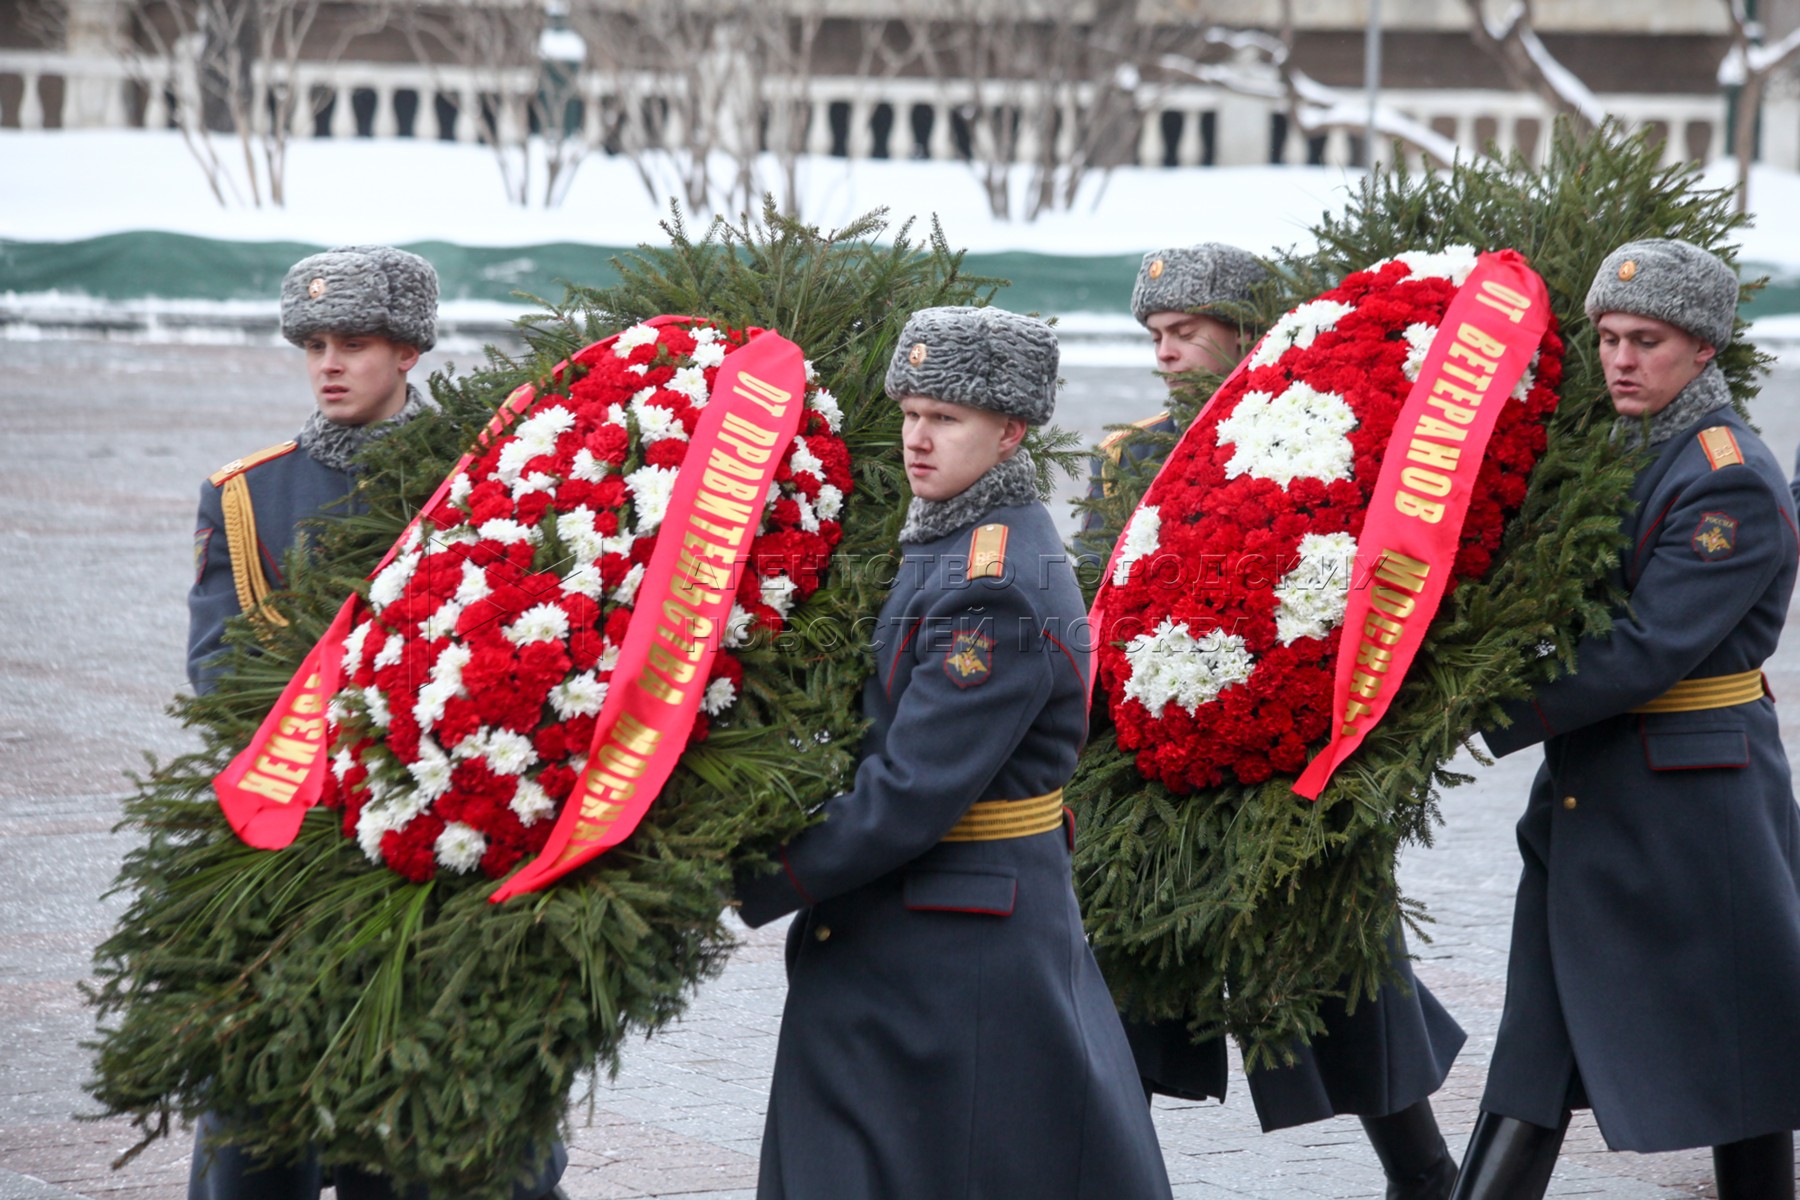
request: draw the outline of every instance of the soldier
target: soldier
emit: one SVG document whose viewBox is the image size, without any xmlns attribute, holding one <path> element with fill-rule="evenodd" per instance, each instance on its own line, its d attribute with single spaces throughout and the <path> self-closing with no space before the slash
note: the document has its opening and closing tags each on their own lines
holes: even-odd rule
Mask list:
<svg viewBox="0 0 1800 1200">
<path fill-rule="evenodd" d="M 1609 1148 L 1648 1152 L 1711 1145 L 1721 1200 L 1791 1200 L 1794 1194 L 1793 1131 L 1800 1121 L 1800 823 L 1774 709 L 1758 667 L 1775 650 L 1796 576 L 1794 506 L 1781 465 L 1731 405 L 1729 387 L 1714 359 L 1732 336 L 1740 283 L 1729 265 L 1689 242 L 1660 239 L 1623 244 L 1603 261 L 1585 300 L 1616 416 L 1614 438 L 1620 453 L 1643 450 L 1618 580 L 1630 597 L 1609 634 L 1579 643 L 1573 671 L 1505 707 L 1509 723 L 1482 736 L 1500 756 L 1542 741 L 1546 752 L 1517 831 L 1524 866 L 1516 900 L 1505 1005 L 1483 1099 L 1455 1195 L 1460 1200 L 1529 1200 L 1543 1196 L 1573 1107 L 1591 1107 Z"/>
<path fill-rule="evenodd" d="M 1377 1000 L 1361 1002 L 1352 1013 L 1341 1000 L 1323 1006 L 1324 1035 L 1309 1045 L 1292 1047 L 1298 1061 L 1286 1067 L 1249 1072 L 1247 1082 L 1262 1128 L 1267 1132 L 1343 1115 L 1357 1115 L 1388 1179 L 1387 1200 L 1440 1200 L 1449 1194 L 1456 1170 L 1428 1099 L 1442 1084 L 1465 1039 L 1465 1034 L 1427 987 L 1413 976 L 1404 937 L 1397 925 L 1391 949 L 1401 980 L 1383 985 Z M 1243 311 L 1268 272 L 1254 256 L 1232 246 L 1210 243 L 1145 255 L 1132 296 L 1133 314 L 1152 334 L 1158 367 L 1174 384 L 1179 373 L 1203 369 L 1221 376 L 1229 374 L 1254 341 L 1256 331 L 1244 323 Z M 1221 1039 L 1194 1044 L 1183 1020 L 1125 1023 L 1146 1094 L 1160 1093 L 1185 1099 L 1225 1098 L 1227 1056 Z M 1121 450 L 1149 463 L 1154 454 L 1143 439 L 1120 445 L 1109 437 L 1111 463 L 1118 463 Z M 1139 428 L 1177 432 L 1166 411 Z"/>
<path fill-rule="evenodd" d="M 355 488 L 352 459 L 363 446 L 425 412 L 424 398 L 406 377 L 435 339 L 439 279 L 430 263 L 414 254 L 384 246 L 346 246 L 303 258 L 288 271 L 281 289 L 281 331 L 285 338 L 303 349 L 316 407 L 296 437 L 228 463 L 202 484 L 195 542 L 196 580 L 189 594 L 188 674 L 197 694 L 209 693 L 217 682 L 226 621 L 244 611 L 278 624 L 284 619 L 268 603 L 269 593 L 283 585 L 286 558 L 311 523 L 346 513 Z M 189 1180 L 189 1200 L 317 1200 L 324 1173 L 316 1155 L 297 1163 L 269 1165 L 252 1158 L 226 1140 L 230 1125 L 220 1114 L 208 1112 L 199 1121 Z M 384 1176 L 339 1166 L 332 1171 L 339 1200 L 392 1200 L 394 1193 Z M 517 1189 L 519 1199 L 551 1195 L 566 1163 L 566 1150 L 558 1142 L 534 1181 Z M 407 1200 L 424 1200 L 416 1189 Z"/>
<path fill-rule="evenodd" d="M 1059 352 L 1045 323 L 992 308 L 929 308 L 911 315 L 889 369 L 885 388 L 903 409 L 903 460 L 914 497 L 900 539 L 905 554 L 874 634 L 875 675 L 864 690 L 863 713 L 871 721 L 851 790 L 826 803 L 824 820 L 780 849 L 778 872 L 739 878 L 740 915 L 753 928 L 798 910 L 788 932 L 789 986 L 766 1117 L 758 1200 L 938 1200 L 953 1196 L 1031 1197 L 1046 1200 L 1147 1200 L 1171 1195 L 1158 1145 L 1114 1008 L 1084 938 L 1070 876 L 1070 825 L 1060 797 L 1086 735 L 1085 609 L 1052 519 L 1039 500 L 1024 431 L 1051 417 Z"/>
</svg>

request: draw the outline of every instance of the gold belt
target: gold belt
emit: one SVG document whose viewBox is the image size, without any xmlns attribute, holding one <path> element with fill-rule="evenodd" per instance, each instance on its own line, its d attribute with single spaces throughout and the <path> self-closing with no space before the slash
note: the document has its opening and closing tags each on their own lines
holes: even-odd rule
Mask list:
<svg viewBox="0 0 1800 1200">
<path fill-rule="evenodd" d="M 1726 675 L 1680 681 L 1659 697 L 1629 711 L 1638 714 L 1687 712 L 1727 707 L 1754 701 L 1766 694 L 1764 680 L 1760 669 Z"/>
<path fill-rule="evenodd" d="M 941 840 L 948 842 L 995 841 L 1030 836 L 1058 829 L 1063 825 L 1063 791 L 1059 788 L 1051 793 L 1025 800 L 993 800 L 976 802 Z"/>
</svg>

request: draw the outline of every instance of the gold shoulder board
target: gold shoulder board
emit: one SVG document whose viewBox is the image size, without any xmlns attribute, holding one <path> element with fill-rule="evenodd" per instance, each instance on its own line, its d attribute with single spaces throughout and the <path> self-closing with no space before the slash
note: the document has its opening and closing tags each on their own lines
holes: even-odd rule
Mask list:
<svg viewBox="0 0 1800 1200">
<path fill-rule="evenodd" d="M 209 481 L 216 487 L 221 486 L 230 479 L 257 465 L 288 453 L 296 448 L 297 442 L 291 440 L 269 446 L 234 460 L 209 476 Z"/>
<path fill-rule="evenodd" d="M 1700 431 L 1697 437 L 1713 471 L 1731 465 L 1741 464 L 1745 461 L 1730 429 L 1724 426 L 1714 426 Z"/>
<path fill-rule="evenodd" d="M 968 578 L 1000 577 L 1003 573 L 1005 548 L 1009 530 L 1004 524 L 992 523 L 980 526 L 974 531 L 970 551 Z"/>
</svg>

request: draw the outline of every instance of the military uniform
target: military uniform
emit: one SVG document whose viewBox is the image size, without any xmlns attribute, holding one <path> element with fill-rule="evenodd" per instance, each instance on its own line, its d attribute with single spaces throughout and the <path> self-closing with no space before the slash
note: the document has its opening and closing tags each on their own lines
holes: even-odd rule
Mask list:
<svg viewBox="0 0 1800 1200">
<path fill-rule="evenodd" d="M 1609 635 L 1580 645 L 1575 669 L 1509 709 L 1512 725 L 1483 734 L 1497 755 L 1542 742 L 1546 753 L 1517 833 L 1524 864 L 1515 914 L 1506 1003 L 1482 1109 L 1553 1129 L 1565 1108 L 1591 1105 L 1608 1146 L 1642 1152 L 1724 1144 L 1800 1125 L 1800 822 L 1773 704 L 1757 670 L 1775 649 L 1795 580 L 1797 552 L 1793 502 L 1782 467 L 1746 423 L 1726 407 L 1667 440 L 1634 482 L 1628 557 L 1619 571 L 1631 603 Z"/>
<path fill-rule="evenodd" d="M 798 909 L 788 934 L 789 987 L 765 1130 L 758 1200 L 936 1200 L 957 1196 L 1133 1200 L 1170 1195 L 1161 1156 L 1113 1004 L 1085 941 L 1070 878 L 1070 837 L 1059 799 L 1086 733 L 1085 609 L 1052 521 L 1039 503 L 1002 507 L 941 538 L 908 546 L 874 635 L 877 671 L 866 686 L 862 711 L 872 721 L 852 790 L 826 805 L 826 820 L 781 849 L 781 872 L 740 882 L 741 916 L 754 927 Z"/>
<path fill-rule="evenodd" d="M 218 666 L 208 661 L 223 648 L 223 631 L 228 620 L 255 605 L 269 590 L 284 587 L 286 558 L 307 524 L 346 511 L 354 482 L 347 471 L 320 463 L 288 440 L 229 463 L 201 484 L 194 543 L 195 580 L 189 594 L 188 676 L 198 694 L 212 690 Z M 227 507 L 237 510 L 227 522 Z M 238 563 L 234 568 L 233 539 Z"/>
</svg>

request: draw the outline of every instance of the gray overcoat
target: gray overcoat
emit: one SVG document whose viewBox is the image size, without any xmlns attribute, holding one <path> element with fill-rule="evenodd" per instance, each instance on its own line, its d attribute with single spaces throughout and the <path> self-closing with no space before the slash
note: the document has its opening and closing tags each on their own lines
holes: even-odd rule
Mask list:
<svg viewBox="0 0 1800 1200">
<path fill-rule="evenodd" d="M 1086 610 L 1049 513 L 1033 503 L 996 508 L 979 521 L 1006 527 L 1005 565 L 999 578 L 967 578 L 973 527 L 908 547 L 874 635 L 877 671 L 865 688 L 863 714 L 872 721 L 852 790 L 826 804 L 827 819 L 782 848 L 780 873 L 740 879 L 741 916 L 754 927 L 800 909 L 788 932 L 789 984 L 765 1127 L 758 1195 L 760 1200 L 1148 1200 L 1171 1195 L 1156 1137 L 1114 1006 L 1086 943 L 1070 877 L 1070 841 L 1066 827 L 1001 841 L 941 841 L 975 801 L 1028 799 L 1054 792 L 1069 779 L 1086 732 Z"/>
<path fill-rule="evenodd" d="M 1729 707 L 1647 714 L 1631 713 L 1685 679 L 1709 679 L 1756 670 L 1776 648 L 1795 580 L 1797 549 L 1793 502 L 1780 464 L 1746 424 L 1728 409 L 1712 413 L 1665 443 L 1636 479 L 1622 579 L 1631 602 L 1609 635 L 1578 646 L 1577 668 L 1511 708 L 1512 725 L 1483 734 L 1497 755 L 1543 741 L 1546 753 L 1517 832 L 1524 864 L 1515 910 L 1506 1003 L 1481 1107 L 1499 1114 L 1555 1127 L 1564 1108 L 1590 1105 L 1609 1147 L 1644 1152 L 1719 1144 L 1800 1126 L 1800 822 L 1773 702 L 1766 694 Z"/>
</svg>

